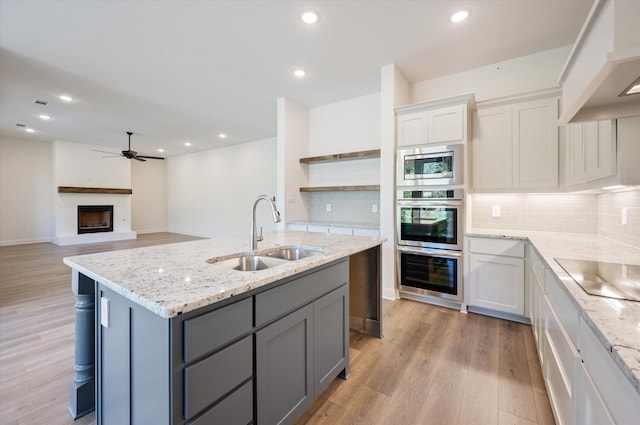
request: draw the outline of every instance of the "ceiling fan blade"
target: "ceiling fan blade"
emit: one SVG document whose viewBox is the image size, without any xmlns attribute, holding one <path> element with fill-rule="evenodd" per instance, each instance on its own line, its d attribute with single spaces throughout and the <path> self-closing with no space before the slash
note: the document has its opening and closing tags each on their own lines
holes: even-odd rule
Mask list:
<svg viewBox="0 0 640 425">
<path fill-rule="evenodd" d="M 122 156 L 120 154 L 113 152 L 98 150 L 92 150 L 96 152 L 106 153 L 118 156 Z"/>
<path fill-rule="evenodd" d="M 139 155 L 135 157 L 137 158 L 141 158 L 152 159 L 163 160 L 166 159 L 162 157 L 148 156 Z"/>
<path fill-rule="evenodd" d="M 109 158 L 122 157 L 122 155 L 111 155 L 107 156 L 103 156 L 103 158 Z"/>
<path fill-rule="evenodd" d="M 144 162 L 147 160 L 137 156 L 134 156 L 130 158 L 133 159 L 143 162 Z"/>
</svg>

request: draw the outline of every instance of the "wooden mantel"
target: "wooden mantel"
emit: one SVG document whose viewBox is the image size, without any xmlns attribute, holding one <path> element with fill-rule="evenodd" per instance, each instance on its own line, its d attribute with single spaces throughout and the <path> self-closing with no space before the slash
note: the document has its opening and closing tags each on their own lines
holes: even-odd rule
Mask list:
<svg viewBox="0 0 640 425">
<path fill-rule="evenodd" d="M 62 186 L 58 186 L 58 193 L 85 193 L 96 194 L 132 194 L 132 189 L 112 188 L 98 188 L 82 187 Z"/>
</svg>

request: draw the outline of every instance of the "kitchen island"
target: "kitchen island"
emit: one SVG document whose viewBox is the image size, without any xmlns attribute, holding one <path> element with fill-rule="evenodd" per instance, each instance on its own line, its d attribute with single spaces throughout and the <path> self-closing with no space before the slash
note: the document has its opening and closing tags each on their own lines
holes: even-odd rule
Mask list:
<svg viewBox="0 0 640 425">
<path fill-rule="evenodd" d="M 71 414 L 77 417 L 94 407 L 88 405 L 95 401 L 97 423 L 202 424 L 206 423 L 249 424 L 291 423 L 336 376 L 349 374 L 348 344 L 349 312 L 349 256 L 378 248 L 383 241 L 376 238 L 286 231 L 266 235 L 255 253 L 271 252 L 276 247 L 293 246 L 315 250 L 313 255 L 254 272 L 234 270 L 220 265 L 227 259 L 248 250 L 245 238 L 214 239 L 64 258 L 64 262 L 73 269 L 73 289 L 78 299 L 76 306 L 76 377 L 72 383 Z M 92 391 L 95 340 L 95 398 Z"/>
</svg>

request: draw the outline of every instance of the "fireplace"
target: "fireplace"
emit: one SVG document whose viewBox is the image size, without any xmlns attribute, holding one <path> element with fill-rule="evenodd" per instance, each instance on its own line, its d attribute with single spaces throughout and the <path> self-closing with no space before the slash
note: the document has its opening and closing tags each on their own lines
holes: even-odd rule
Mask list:
<svg viewBox="0 0 640 425">
<path fill-rule="evenodd" d="M 78 225 L 77 234 L 104 232 L 113 232 L 113 205 L 78 205 L 78 213 L 77 211 Z"/>
</svg>

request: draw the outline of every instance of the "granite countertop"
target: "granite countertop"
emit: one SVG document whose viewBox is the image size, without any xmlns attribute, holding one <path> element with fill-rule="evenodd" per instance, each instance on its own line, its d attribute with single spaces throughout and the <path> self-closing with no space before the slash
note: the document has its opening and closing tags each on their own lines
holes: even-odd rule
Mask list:
<svg viewBox="0 0 640 425">
<path fill-rule="evenodd" d="M 617 300 L 587 294 L 558 264 L 553 258 L 560 258 L 640 265 L 640 249 L 606 237 L 590 234 L 544 232 L 528 231 L 514 231 L 474 229 L 466 236 L 493 237 L 523 239 L 528 239 L 549 267 L 557 275 L 570 298 L 578 308 L 584 321 L 594 332 L 612 358 L 619 366 L 634 388 L 640 395 L 640 302 Z"/>
<path fill-rule="evenodd" d="M 218 238 L 68 257 L 64 258 L 65 264 L 162 317 L 170 318 L 249 291 L 290 276 L 371 248 L 381 244 L 384 240 L 363 236 L 335 235 L 331 234 L 284 231 L 264 234 L 264 240 L 258 243 L 258 253 L 279 246 L 295 245 L 309 248 L 322 249 L 322 253 L 256 272 L 238 271 L 207 263 L 208 258 L 227 257 L 248 251 L 249 237 Z"/>
<path fill-rule="evenodd" d="M 314 225 L 336 227 L 346 227 L 368 229 L 374 229 L 378 230 L 380 228 L 379 224 L 375 224 L 356 222 L 347 222 L 325 221 L 291 221 L 286 223 L 289 224 Z"/>
</svg>

